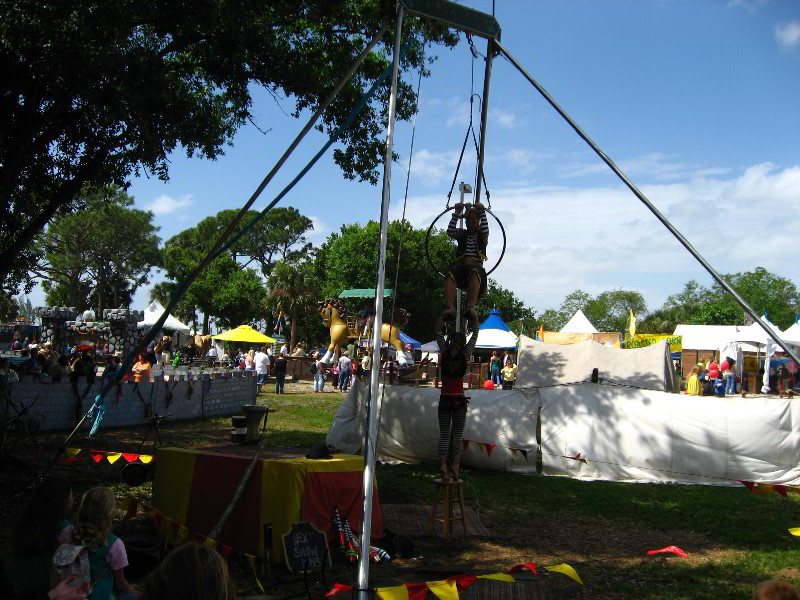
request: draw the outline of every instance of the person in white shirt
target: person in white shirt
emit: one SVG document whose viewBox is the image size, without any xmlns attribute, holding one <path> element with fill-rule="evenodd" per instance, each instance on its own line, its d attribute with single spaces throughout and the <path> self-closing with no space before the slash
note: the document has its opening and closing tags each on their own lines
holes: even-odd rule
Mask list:
<svg viewBox="0 0 800 600">
<path fill-rule="evenodd" d="M 279 354 L 284 355 L 288 355 L 288 348 L 285 342 L 281 347 Z"/>
<path fill-rule="evenodd" d="M 339 369 L 339 390 L 344 392 L 348 391 L 349 387 L 351 371 L 351 365 L 352 363 L 348 355 L 347 351 L 343 351 L 338 363 Z"/>
<path fill-rule="evenodd" d="M 266 384 L 269 371 L 269 357 L 267 353 L 267 348 L 263 347 L 253 356 L 253 363 L 255 367 L 257 376 L 257 387 L 259 393 L 262 385 Z"/>
</svg>

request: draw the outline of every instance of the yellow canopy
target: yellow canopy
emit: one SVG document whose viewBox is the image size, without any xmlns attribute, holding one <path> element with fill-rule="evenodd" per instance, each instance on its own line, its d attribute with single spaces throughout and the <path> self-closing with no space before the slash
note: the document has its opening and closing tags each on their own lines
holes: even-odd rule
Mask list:
<svg viewBox="0 0 800 600">
<path fill-rule="evenodd" d="M 275 343 L 274 339 L 257 331 L 250 326 L 246 325 L 242 325 L 236 328 L 212 337 L 212 339 L 226 341 L 252 343 Z"/>
</svg>

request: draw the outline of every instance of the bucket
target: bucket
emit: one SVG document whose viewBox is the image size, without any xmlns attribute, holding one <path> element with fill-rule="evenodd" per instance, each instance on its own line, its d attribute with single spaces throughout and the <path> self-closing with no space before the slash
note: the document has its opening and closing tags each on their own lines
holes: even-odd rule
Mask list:
<svg viewBox="0 0 800 600">
<path fill-rule="evenodd" d="M 246 443 L 247 439 L 247 418 L 244 416 L 233 416 L 231 419 L 232 423 L 231 438 L 231 442 L 236 443 Z"/>
<path fill-rule="evenodd" d="M 246 419 L 246 441 L 250 443 L 258 443 L 261 437 L 259 430 L 262 420 L 264 420 L 264 427 L 266 427 L 266 415 L 268 415 L 268 407 L 260 405 L 244 405 L 241 407 Z"/>
</svg>

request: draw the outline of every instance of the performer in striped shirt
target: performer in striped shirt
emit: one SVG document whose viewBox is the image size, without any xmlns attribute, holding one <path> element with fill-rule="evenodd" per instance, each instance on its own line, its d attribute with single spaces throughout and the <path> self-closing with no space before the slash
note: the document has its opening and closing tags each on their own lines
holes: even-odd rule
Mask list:
<svg viewBox="0 0 800 600">
<path fill-rule="evenodd" d="M 438 448 L 442 481 L 449 481 L 448 462 L 452 471 L 452 479 L 459 481 L 460 460 L 462 452 L 462 441 L 466 418 L 467 405 L 469 398 L 464 395 L 463 379 L 468 367 L 478 336 L 479 327 L 477 318 L 470 322 L 471 339 L 467 343 L 463 332 L 452 332 L 445 338 L 443 331 L 443 317 L 436 323 L 436 337 L 440 352 L 442 384 L 439 405 L 437 410 L 440 433 Z"/>
<path fill-rule="evenodd" d="M 454 211 L 447 230 L 448 235 L 457 241 L 456 262 L 447 275 L 445 285 L 447 307 L 443 314 L 443 319 L 452 319 L 456 317 L 454 308 L 456 288 L 466 291 L 465 315 L 468 320 L 477 320 L 478 316 L 475 307 L 481 296 L 485 293 L 487 285 L 487 277 L 483 264 L 486 259 L 486 249 L 488 240 L 489 228 L 484 206 L 480 202 L 473 206 L 467 205 L 466 213 L 463 213 L 465 206 L 462 202 L 454 206 Z M 457 222 L 463 217 L 466 221 L 466 229 L 457 229 Z"/>
</svg>

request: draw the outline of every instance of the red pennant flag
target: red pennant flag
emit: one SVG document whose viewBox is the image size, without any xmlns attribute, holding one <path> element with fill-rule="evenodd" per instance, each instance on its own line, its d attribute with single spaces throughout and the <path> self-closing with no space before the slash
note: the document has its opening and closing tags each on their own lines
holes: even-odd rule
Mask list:
<svg viewBox="0 0 800 600">
<path fill-rule="evenodd" d="M 496 446 L 496 444 L 488 443 L 486 443 L 486 448 L 488 456 L 490 459 L 493 450 Z"/>
<path fill-rule="evenodd" d="M 652 555 L 662 553 L 672 553 L 687 559 L 688 554 L 684 551 L 678 547 L 673 545 L 674 546 L 668 546 L 661 549 L 653 550 L 648 551 L 648 555 Z"/>
<path fill-rule="evenodd" d="M 427 595 L 428 588 L 427 584 L 423 582 L 424 583 L 410 584 L 405 584 L 408 590 L 409 600 L 424 600 L 426 593 Z"/>
<path fill-rule="evenodd" d="M 162 524 L 164 520 L 164 516 L 159 512 L 155 512 L 153 516 L 155 520 L 158 524 Z"/>
<path fill-rule="evenodd" d="M 139 459 L 139 454 L 131 453 L 122 453 L 122 457 L 123 457 L 125 461 L 129 463 L 134 462 Z"/>
<path fill-rule="evenodd" d="M 787 497 L 787 487 L 783 485 L 774 484 L 774 490 L 779 494 L 784 497 Z"/>
<path fill-rule="evenodd" d="M 741 483 L 752 493 L 757 493 L 756 487 L 754 482 L 750 481 L 741 480 L 737 480 Z"/>
<path fill-rule="evenodd" d="M 509 569 L 506 573 L 511 574 L 517 572 L 530 571 L 531 574 L 534 575 L 536 574 L 536 563 L 530 562 L 525 562 L 527 563 L 522 563 L 515 566 Z"/>
<path fill-rule="evenodd" d="M 75 456 L 66 456 L 65 459 L 64 464 L 69 464 L 80 461 L 79 457 Z"/>
<path fill-rule="evenodd" d="M 579 452 L 575 454 L 577 455 L 571 456 L 561 456 L 564 458 L 578 461 L 583 463 L 586 464 L 587 462 L 586 457 L 582 456 L 580 452 Z"/>
<path fill-rule="evenodd" d="M 462 575 L 458 576 L 453 576 L 447 580 L 454 580 L 456 583 L 457 589 L 460 593 L 464 591 L 477 581 L 477 577 L 469 575 Z"/>
<path fill-rule="evenodd" d="M 130 497 L 128 500 L 128 508 L 123 520 L 128 520 L 136 516 L 138 508 L 138 499 Z"/>
<path fill-rule="evenodd" d="M 220 544 L 220 551 L 223 556 L 223 557 L 227 558 L 232 554 L 233 550 L 231 546 Z"/>
<path fill-rule="evenodd" d="M 519 449 L 520 452 L 522 453 L 526 460 L 527 462 L 528 456 L 528 450 L 523 449 Z"/>
<path fill-rule="evenodd" d="M 91 450 L 90 453 L 91 457 L 94 462 L 98 463 L 104 459 L 105 457 L 105 453 L 103 452 Z"/>
<path fill-rule="evenodd" d="M 467 448 L 469 444 L 469 440 L 465 439 L 462 439 L 463 450 L 466 451 Z"/>
<path fill-rule="evenodd" d="M 353 588 L 352 586 L 344 584 L 335 583 L 331 589 L 325 595 L 325 597 L 329 597 L 345 592 L 351 591 Z"/>
</svg>

